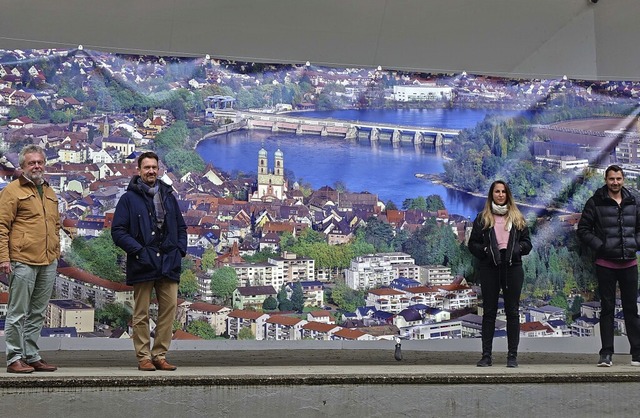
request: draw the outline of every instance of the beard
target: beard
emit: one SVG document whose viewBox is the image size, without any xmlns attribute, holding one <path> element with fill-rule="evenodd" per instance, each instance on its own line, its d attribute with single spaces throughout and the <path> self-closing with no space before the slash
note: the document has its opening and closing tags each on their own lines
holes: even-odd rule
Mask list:
<svg viewBox="0 0 640 418">
<path fill-rule="evenodd" d="M 40 172 L 34 172 L 28 173 L 30 172 L 24 172 L 24 176 L 35 184 L 40 186 L 44 181 L 43 174 L 40 170 Z"/>
<path fill-rule="evenodd" d="M 614 185 L 608 185 L 607 187 L 609 192 L 614 193 L 614 194 L 620 192 L 622 188 L 622 186 L 620 185 L 612 186 Z"/>
</svg>

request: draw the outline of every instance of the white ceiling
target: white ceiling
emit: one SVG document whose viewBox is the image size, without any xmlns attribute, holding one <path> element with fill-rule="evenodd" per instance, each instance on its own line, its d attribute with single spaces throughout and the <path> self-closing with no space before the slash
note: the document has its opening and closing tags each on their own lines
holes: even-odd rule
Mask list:
<svg viewBox="0 0 640 418">
<path fill-rule="evenodd" d="M 589 0 L 153 0 L 22 0 L 3 1 L 0 7 L 0 49 L 74 48 L 81 44 L 87 49 L 139 54 L 198 56 L 276 63 L 301 63 L 309 61 L 317 65 L 372 67 L 430 72 L 454 72 L 548 78 L 567 76 L 571 78 L 593 79 L 640 80 L 639 24 L 640 0 L 599 0 L 595 5 Z"/>
</svg>

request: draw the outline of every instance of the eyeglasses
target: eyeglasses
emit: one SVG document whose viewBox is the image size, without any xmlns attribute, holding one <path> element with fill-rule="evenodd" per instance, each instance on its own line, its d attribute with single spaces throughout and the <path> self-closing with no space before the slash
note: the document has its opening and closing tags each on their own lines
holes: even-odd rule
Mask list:
<svg viewBox="0 0 640 418">
<path fill-rule="evenodd" d="M 45 165 L 45 161 L 41 160 L 38 160 L 34 161 L 30 161 L 26 164 L 29 166 L 34 166 L 38 165 L 43 166 Z"/>
</svg>

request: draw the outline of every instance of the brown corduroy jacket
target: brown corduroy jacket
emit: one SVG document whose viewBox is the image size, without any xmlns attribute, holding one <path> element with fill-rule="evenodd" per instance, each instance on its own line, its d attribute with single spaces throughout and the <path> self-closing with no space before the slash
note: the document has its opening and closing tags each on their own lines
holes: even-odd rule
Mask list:
<svg viewBox="0 0 640 418">
<path fill-rule="evenodd" d="M 7 185 L 0 193 L 0 262 L 15 261 L 31 265 L 48 265 L 60 257 L 60 240 L 59 236 L 60 222 L 57 196 L 47 183 L 43 183 L 43 195 L 41 199 L 35 184 L 22 176 Z"/>
</svg>

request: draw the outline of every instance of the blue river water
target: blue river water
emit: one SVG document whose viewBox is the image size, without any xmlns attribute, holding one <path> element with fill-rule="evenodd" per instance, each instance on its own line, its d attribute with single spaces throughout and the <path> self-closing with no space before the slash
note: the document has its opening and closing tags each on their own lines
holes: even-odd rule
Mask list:
<svg viewBox="0 0 640 418">
<path fill-rule="evenodd" d="M 310 184 L 315 189 L 327 185 L 332 187 L 338 182 L 342 182 L 349 191 L 357 192 L 366 191 L 377 195 L 382 202 L 392 201 L 400 208 L 404 199 L 437 194 L 441 196 L 449 213 L 473 218 L 484 203 L 484 198 L 474 197 L 416 177 L 416 173 L 438 174 L 444 171 L 441 150 L 430 145 L 414 145 L 408 142 L 394 147 L 389 141 L 347 140 L 336 137 L 322 137 L 315 135 L 300 135 L 254 130 L 226 134 L 201 141 L 196 150 L 206 162 L 210 162 L 217 168 L 230 173 L 237 171 L 248 173 L 257 173 L 258 150 L 263 147 L 268 151 L 270 170 L 273 163 L 273 154 L 278 148 L 283 152 L 285 172 L 293 175 L 296 181 Z M 424 109 L 420 110 L 355 110 L 302 112 L 297 114 L 307 117 L 330 118 L 345 120 L 372 121 L 391 124 L 459 129 L 473 127 L 492 111 L 472 109 Z M 515 112 L 496 111 L 505 116 L 512 116 Z"/>
</svg>

